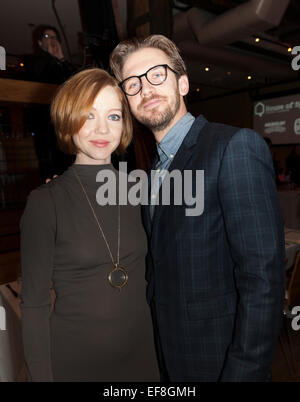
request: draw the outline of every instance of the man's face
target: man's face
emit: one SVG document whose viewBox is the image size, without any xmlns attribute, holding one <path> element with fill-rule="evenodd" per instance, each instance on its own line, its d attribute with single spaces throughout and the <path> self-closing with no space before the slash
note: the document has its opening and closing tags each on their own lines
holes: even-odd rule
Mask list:
<svg viewBox="0 0 300 402">
<path fill-rule="evenodd" d="M 44 50 L 48 52 L 49 51 L 49 47 L 53 46 L 57 46 L 59 44 L 58 39 L 56 34 L 53 30 L 49 29 L 46 29 L 44 33 L 42 38 L 39 42 L 39 44 L 43 50 Z"/>
<path fill-rule="evenodd" d="M 174 122 L 176 121 L 177 116 L 184 114 L 185 108 L 183 97 L 188 91 L 188 81 L 186 75 L 179 78 L 169 69 L 167 69 L 167 79 L 161 84 L 156 86 L 149 83 L 145 76 L 141 78 L 142 82 L 142 88 L 139 93 L 133 96 L 127 96 L 131 111 L 135 118 L 154 132 L 158 132 L 164 130 Z M 172 68 L 170 61 L 166 54 L 159 49 L 153 48 L 145 48 L 132 53 L 126 60 L 123 67 L 122 74 L 123 80 L 129 77 L 142 75 L 151 68 L 157 65 L 167 64 Z"/>
</svg>

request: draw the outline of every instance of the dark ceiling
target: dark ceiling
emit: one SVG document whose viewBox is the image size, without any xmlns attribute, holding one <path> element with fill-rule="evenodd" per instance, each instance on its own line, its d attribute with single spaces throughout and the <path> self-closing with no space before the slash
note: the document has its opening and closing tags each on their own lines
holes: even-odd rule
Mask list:
<svg viewBox="0 0 300 402">
<path fill-rule="evenodd" d="M 259 97 L 259 89 L 279 83 L 299 83 L 299 74 L 291 69 L 292 54 L 288 51 L 288 47 L 300 46 L 300 0 L 174 0 L 167 3 L 173 6 L 173 38 L 181 50 L 188 67 L 191 89 L 189 98 L 192 102 L 211 98 L 246 90 Z M 27 0 L 24 4 L 18 0 L 10 0 L 2 9 L 0 15 L 0 44 L 6 48 L 9 62 L 9 54 L 23 54 L 32 52 L 31 35 L 32 27 L 38 24 L 47 22 L 53 25 L 57 25 L 50 0 Z M 64 27 L 74 61 L 81 63 L 83 50 L 78 44 L 78 33 L 82 31 L 77 0 L 59 0 L 57 4 L 57 10 Z M 272 24 L 262 24 L 256 23 L 261 29 L 243 32 L 243 20 L 248 17 L 239 12 L 240 8 L 246 7 L 251 4 L 259 8 L 262 3 L 266 9 L 275 13 L 282 8 L 282 4 L 287 4 L 279 20 Z M 118 0 L 120 17 L 123 22 L 124 32 L 131 21 L 127 17 L 125 0 Z M 208 39 L 203 43 L 201 34 L 207 35 L 207 28 L 212 21 L 214 37 Z M 229 13 L 235 14 L 233 18 L 226 20 Z M 11 30 L 11 27 L 18 27 L 18 29 Z M 15 13 L 16 6 L 20 11 Z M 259 37 L 259 42 L 254 41 Z M 248 23 L 248 28 L 252 26 Z M 159 19 L 158 15 L 154 16 Z"/>
<path fill-rule="evenodd" d="M 299 75 L 291 69 L 292 56 L 288 49 L 300 44 L 300 0 L 290 0 L 278 24 L 248 35 L 241 35 L 230 41 L 221 44 L 211 43 L 199 44 L 193 30 L 194 38 L 186 34 L 188 24 L 184 28 L 180 12 L 193 14 L 194 10 L 198 18 L 204 16 L 203 25 L 207 22 L 231 12 L 248 3 L 259 4 L 261 1 L 237 0 L 185 0 L 181 2 L 173 1 L 175 9 L 178 13 L 174 20 L 174 39 L 181 50 L 187 63 L 190 75 L 191 87 L 190 99 L 193 101 L 207 99 L 233 92 L 245 90 L 251 90 L 252 95 L 257 89 L 278 83 L 295 82 L 299 81 Z M 281 7 L 284 0 L 264 1 L 272 5 L 271 11 Z M 178 15 L 182 22 L 176 25 L 176 19 Z M 236 13 L 237 22 L 240 14 Z M 259 42 L 254 41 L 259 37 Z M 209 71 L 204 70 L 209 67 Z"/>
</svg>

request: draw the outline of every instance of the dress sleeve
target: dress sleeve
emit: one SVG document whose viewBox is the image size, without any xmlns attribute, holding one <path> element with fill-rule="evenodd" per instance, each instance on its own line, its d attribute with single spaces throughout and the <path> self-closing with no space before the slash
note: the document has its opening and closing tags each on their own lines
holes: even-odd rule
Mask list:
<svg viewBox="0 0 300 402">
<path fill-rule="evenodd" d="M 30 381 L 53 381 L 50 350 L 50 328 L 49 323 L 51 303 L 50 288 L 50 283 L 52 276 L 55 240 L 56 224 L 56 217 L 54 204 L 51 198 L 50 188 L 45 185 L 31 192 L 23 215 L 20 222 L 21 236 L 21 241 L 22 297 L 21 307 L 22 317 L 22 333 L 25 358 Z"/>
</svg>

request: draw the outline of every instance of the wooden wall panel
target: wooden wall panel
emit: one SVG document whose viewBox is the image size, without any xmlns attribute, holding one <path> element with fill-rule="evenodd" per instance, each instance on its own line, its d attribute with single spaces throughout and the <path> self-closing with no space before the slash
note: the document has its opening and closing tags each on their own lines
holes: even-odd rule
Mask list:
<svg viewBox="0 0 300 402">
<path fill-rule="evenodd" d="M 29 103 L 40 104 L 49 104 L 58 86 L 53 84 L 49 84 L 43 83 L 33 82 L 0 78 L 0 101 L 9 102 Z"/>
</svg>

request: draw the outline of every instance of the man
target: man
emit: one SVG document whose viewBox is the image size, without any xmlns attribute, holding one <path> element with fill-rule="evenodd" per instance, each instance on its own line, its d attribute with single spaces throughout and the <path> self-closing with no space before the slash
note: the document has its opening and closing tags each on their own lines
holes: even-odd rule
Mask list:
<svg viewBox="0 0 300 402">
<path fill-rule="evenodd" d="M 25 66 L 28 79 L 40 82 L 44 82 L 56 84 L 61 84 L 71 76 L 76 70 L 75 66 L 65 59 L 61 46 L 61 41 L 59 33 L 55 27 L 44 25 L 38 25 L 33 32 L 33 37 L 36 54 L 30 55 L 25 58 Z"/>
<path fill-rule="evenodd" d="M 25 66 L 27 75 L 27 79 L 35 81 L 56 84 L 61 84 L 71 76 L 75 71 L 75 66 L 63 58 L 64 56 L 61 46 L 61 40 L 58 30 L 54 27 L 46 25 L 38 25 L 33 32 L 33 40 L 36 53 L 25 57 Z M 39 160 L 40 174 L 42 181 L 56 173 L 60 174 L 72 163 L 72 158 L 60 151 L 57 146 L 55 133 L 50 121 L 49 108 L 46 104 L 45 106 L 39 109 L 39 114 L 34 110 L 28 112 L 33 114 L 30 119 L 33 123 L 34 139 L 36 153 Z"/>
<path fill-rule="evenodd" d="M 148 206 L 144 208 L 143 216 L 149 239 L 149 247 L 147 279 L 149 283 L 147 298 L 152 308 L 158 345 L 158 351 L 163 379 L 174 381 L 267 381 L 279 329 L 284 297 L 284 237 L 283 226 L 275 184 L 271 157 L 266 144 L 260 136 L 251 130 L 210 123 L 201 115 L 196 120 L 186 109 L 184 98 L 190 88 L 185 66 L 174 43 L 161 35 L 153 35 L 142 41 L 133 40 L 120 43 L 111 55 L 111 67 L 127 97 L 133 115 L 142 123 L 151 129 L 156 139 L 159 157 L 152 168 L 156 169 L 204 171 L 204 212 L 197 216 L 186 216 L 187 205 L 164 205 Z M 152 200 L 160 196 L 160 190 L 152 187 Z"/>
</svg>

